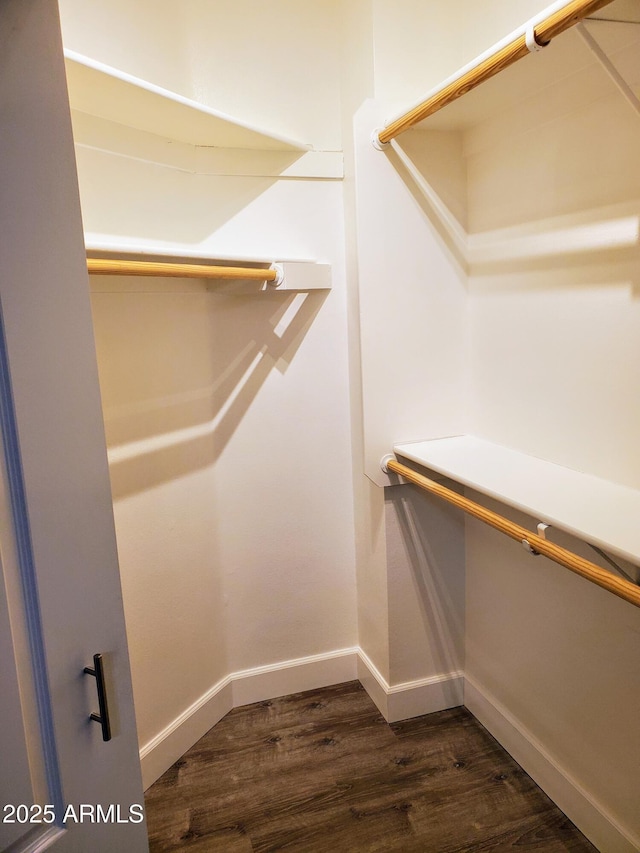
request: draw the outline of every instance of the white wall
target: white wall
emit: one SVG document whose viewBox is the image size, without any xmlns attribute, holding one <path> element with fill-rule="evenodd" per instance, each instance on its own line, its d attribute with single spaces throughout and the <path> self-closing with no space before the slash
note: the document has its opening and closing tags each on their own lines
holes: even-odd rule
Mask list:
<svg viewBox="0 0 640 853">
<path fill-rule="evenodd" d="M 599 68 L 583 72 L 583 86 L 599 99 L 584 103 L 581 90 L 565 95 L 562 80 L 556 86 L 553 114 L 547 110 L 542 131 L 519 120 L 518 112 L 501 117 L 499 138 L 490 128 L 468 144 L 468 222 L 474 235 L 510 227 L 514 237 L 538 234 L 538 251 L 511 254 L 510 260 L 497 259 L 472 273 L 469 293 L 472 405 L 469 431 L 546 459 L 636 488 L 640 487 L 640 459 L 637 452 L 640 316 L 637 269 L 640 256 L 638 244 L 616 247 L 632 219 L 638 222 L 640 121 Z M 595 800 L 608 817 L 640 845 L 640 825 L 635 794 L 640 759 L 635 746 L 640 740 L 637 688 L 628 675 L 636 670 L 640 612 L 550 564 L 534 564 L 498 537 L 469 522 L 467 526 L 467 676 L 508 713 L 565 773 Z M 625 850 L 620 839 L 612 839 L 564 792 L 555 798 L 603 850 Z M 573 32 L 564 45 L 586 63 L 590 56 Z M 608 229 L 610 244 L 598 251 L 595 236 L 584 238 L 587 228 L 594 235 Z M 583 249 L 562 251 L 571 234 Z M 594 553 L 582 545 L 585 558 L 598 561 Z M 526 105 L 534 115 L 538 105 L 533 100 Z M 568 542 L 568 547 L 580 551 L 580 543 Z M 524 522 L 535 529 L 535 519 Z"/>
<path fill-rule="evenodd" d="M 541 557 L 535 558 L 477 520 L 469 519 L 466 526 L 466 655 L 465 676 L 470 684 L 465 697 L 468 706 L 602 851 L 631 851 L 639 849 L 637 783 L 640 760 L 637 681 L 633 676 L 640 665 L 640 649 L 637 641 L 640 624 L 638 609 Z M 551 539 L 593 561 L 595 556 L 589 547 L 555 531 Z M 528 518 L 484 498 L 480 501 L 529 529 L 535 529 L 536 519 Z M 606 817 L 599 821 L 597 810 Z"/>
<path fill-rule="evenodd" d="M 616 247 L 633 222 L 638 229 L 640 119 L 596 65 L 584 83 L 600 97 L 575 106 L 574 85 L 557 84 L 553 114 L 547 110 L 543 131 L 521 125 L 518 112 L 500 118 L 500 135 L 485 133 L 467 157 L 469 230 L 475 234 L 519 226 L 517 236 L 538 235 L 538 249 L 480 267 L 470 278 L 470 306 L 474 400 L 472 431 L 558 463 L 636 487 L 640 487 L 640 460 L 636 452 L 636 427 L 640 414 L 640 404 L 634 391 L 639 381 L 640 308 L 637 271 L 640 252 L 637 241 Z M 577 64 L 589 62 L 590 54 L 573 32 L 561 48 L 575 52 Z M 609 231 L 608 243 L 598 251 L 595 233 Z M 569 238 L 582 249 L 562 251 Z M 534 98 L 528 102 L 532 112 L 539 108 Z M 510 132 L 504 133 L 511 115 Z"/>
<path fill-rule="evenodd" d="M 183 3 L 177 4 L 171 0 L 160 0 L 131 3 L 126 0 L 92 0 L 91 4 L 79 0 L 59 0 L 64 47 L 79 53 L 187 96 L 193 96 L 193 85 L 189 75 L 187 48 L 188 34 L 182 10 Z"/>
<path fill-rule="evenodd" d="M 467 26 L 460 28 L 461 18 L 451 14 L 450 4 L 409 2 L 393 4 L 371 3 L 375 98 L 359 106 L 355 118 L 357 229 L 363 408 L 364 472 L 377 487 L 390 483 L 379 467 L 382 456 L 390 452 L 394 442 L 462 432 L 467 419 L 468 383 L 467 279 L 465 266 L 432 206 L 424 199 L 396 152 L 375 152 L 370 141 L 370 132 L 494 40 L 478 4 L 465 4 Z M 390 686 L 437 677 L 451 678 L 463 662 L 463 553 L 455 533 L 437 549 L 429 536 L 420 541 L 418 530 L 426 532 L 424 501 L 392 492 L 385 504 L 383 490 L 374 486 L 366 491 L 369 541 L 385 548 L 383 562 L 375 548 L 368 562 L 364 556 L 359 568 L 360 642 Z M 435 137 L 423 155 L 410 142 L 404 147 L 426 172 L 462 223 L 466 223 L 466 173 L 459 140 L 444 134 Z M 426 613 L 431 605 L 427 592 L 444 563 L 449 567 L 451 586 L 444 584 L 447 618 Z M 413 528 L 408 518 L 419 517 Z"/>
<path fill-rule="evenodd" d="M 465 591 L 464 554 L 464 521 L 461 514 L 450 512 L 447 506 L 435 498 L 401 486 L 385 489 L 385 505 L 389 607 L 390 671 L 394 684 L 405 684 L 423 679 L 430 674 L 443 675 L 456 673 L 464 669 L 464 621 Z"/>
<path fill-rule="evenodd" d="M 494 0 L 490 3 L 479 4 L 471 0 L 457 0 L 454 6 L 445 0 L 431 0 L 428 4 L 417 0 L 397 0 L 392 4 L 382 0 L 373 0 L 376 69 L 375 78 L 375 97 L 380 101 L 385 118 L 392 118 L 420 100 L 433 87 L 501 39 L 549 4 L 541 0 Z"/>
<path fill-rule="evenodd" d="M 162 738 L 203 697 L 212 696 L 230 674 L 352 648 L 357 642 L 350 408 L 342 182 L 268 177 L 258 177 L 193 174 L 184 166 L 182 146 L 162 147 L 160 141 L 82 118 L 83 144 L 77 149 L 85 230 L 110 236 L 197 245 L 212 256 L 304 257 L 332 264 L 332 290 L 296 294 L 271 292 L 241 296 L 184 280 L 94 278 L 91 286 L 136 706 L 141 746 Z M 341 148 L 337 8 L 332 2 L 302 5 L 284 0 L 264 6 L 197 2 L 175 5 L 104 3 L 90 13 L 72 2 L 61 3 L 67 46 L 246 119 L 306 140 L 319 150 Z M 136 59 L 121 59 L 134 48 L 117 43 L 120 32 L 146 46 Z M 314 110 L 303 109 L 311 78 L 314 82 Z M 286 32 L 289 49 L 274 42 Z M 172 58 L 158 71 L 166 50 Z"/>
<path fill-rule="evenodd" d="M 212 389 L 216 386 L 217 372 L 211 354 L 214 337 L 213 297 L 201 288 L 179 288 L 165 293 L 109 292 L 110 279 L 93 279 L 92 305 L 106 430 L 122 582 L 140 741 L 143 745 L 228 672 L 223 593 L 216 532 L 217 505 L 213 471 L 214 445 L 212 436 L 202 429 L 213 415 Z"/>
<path fill-rule="evenodd" d="M 361 260 L 365 453 L 371 478 L 383 482 L 373 463 L 385 444 L 458 432 L 472 432 L 541 457 L 638 488 L 638 456 L 634 437 L 638 420 L 638 245 L 631 240 L 638 223 L 638 118 L 595 67 L 571 80 L 549 79 L 550 89 L 475 130 L 443 138 L 432 132 L 410 133 L 400 144 L 427 193 L 421 192 L 396 151 L 375 156 L 363 148 L 363 195 L 383 226 L 371 226 L 360 246 L 361 257 L 395 265 L 399 275 L 380 277 Z M 466 524 L 465 675 L 468 679 L 467 702 L 603 850 L 640 850 L 640 829 L 635 803 L 638 757 L 633 745 L 638 742 L 637 687 L 628 674 L 637 670 L 638 611 L 541 559 L 535 560 L 475 522 Z M 367 119 L 369 124 L 400 111 L 445 76 L 541 9 L 546 4 L 467 4 L 465 16 L 454 15 L 441 4 L 375 4 L 376 100 Z M 422 627 L 416 617 L 419 606 L 434 600 L 424 590 L 410 589 L 412 533 L 399 525 L 398 496 L 408 488 L 388 488 L 385 531 L 388 549 L 390 678 L 437 672 L 434 614 Z M 416 524 L 426 548 L 434 547 L 432 509 Z M 466 357 L 452 376 L 451 354 L 462 339 Z M 461 544 L 451 532 L 447 566 L 456 567 L 453 543 Z M 582 543 L 564 542 L 593 560 L 598 558 Z M 441 153 L 456 150 L 458 170 Z M 586 52 L 573 45 L 580 62 L 587 63 Z M 454 399 L 460 393 L 467 404 L 456 410 Z M 606 234 L 604 249 L 593 245 Z M 564 250 L 569 238 L 578 249 Z M 442 510 L 453 525 L 454 513 Z"/>
<path fill-rule="evenodd" d="M 384 677 L 389 678 L 389 615 L 384 528 L 384 513 L 379 491 L 364 475 L 364 426 L 363 422 L 360 320 L 361 312 L 359 278 L 358 216 L 354 117 L 364 103 L 372 97 L 374 86 L 374 67 L 373 10 L 369 0 L 353 0 L 342 9 L 341 97 L 345 173 L 344 190 L 350 369 L 349 380 L 351 407 L 353 476 L 356 544 L 358 643 L 370 660 L 374 661 Z"/>
<path fill-rule="evenodd" d="M 312 144 L 316 150 L 341 150 L 340 93 L 340 56 L 341 4 L 334 0 L 279 0 L 267 3 L 257 3 L 253 0 L 189 0 L 184 5 L 188 31 L 188 62 L 194 93 L 197 100 L 266 127 L 277 127 L 285 134 Z"/>
<path fill-rule="evenodd" d="M 385 562 L 372 559 L 368 571 L 360 570 L 359 600 L 369 605 L 361 610 L 361 644 L 390 687 L 435 678 L 455 680 L 462 663 L 463 600 L 460 588 L 455 592 L 445 631 L 434 621 L 427 589 L 432 591 L 443 562 L 449 564 L 455 586 L 460 576 L 462 554 L 454 537 L 452 545 L 442 541 L 439 548 L 419 540 L 408 517 L 404 499 L 399 496 L 384 503 L 384 489 L 378 488 L 389 481 L 380 468 L 380 459 L 390 451 L 395 441 L 426 435 L 460 433 L 466 406 L 465 276 L 456 261 L 441 249 L 441 238 L 429 215 L 407 186 L 407 178 L 395 160 L 373 149 L 370 131 L 381 123 L 379 104 L 369 100 L 356 115 L 357 232 L 359 256 L 364 455 L 364 472 L 374 485 L 369 487 L 369 517 L 377 523 L 369 529 L 373 540 L 385 547 Z M 375 625 L 375 615 L 386 607 L 385 617 Z M 435 561 L 429 552 L 432 548 L 438 552 Z M 422 713 L 437 707 L 425 704 Z"/>
</svg>

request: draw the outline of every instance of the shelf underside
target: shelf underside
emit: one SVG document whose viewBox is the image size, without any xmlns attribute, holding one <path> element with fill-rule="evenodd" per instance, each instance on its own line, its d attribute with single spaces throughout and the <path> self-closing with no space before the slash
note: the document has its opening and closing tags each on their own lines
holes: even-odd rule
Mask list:
<svg viewBox="0 0 640 853">
<path fill-rule="evenodd" d="M 275 132 L 255 127 L 249 123 L 220 112 L 204 105 L 66 49 L 65 59 L 71 109 L 166 138 L 202 146 L 245 149 L 305 151 L 311 146 Z"/>
<path fill-rule="evenodd" d="M 556 111 L 563 100 L 566 109 L 578 107 L 581 102 L 592 101 L 615 90 L 614 86 L 574 27 L 555 39 L 548 47 L 523 59 L 482 84 L 415 126 L 419 130 L 453 130 L 466 131 L 524 104 L 529 104 L 533 113 Z M 628 10 L 617 1 L 601 11 L 601 19 L 587 19 L 584 25 L 628 85 L 637 93 L 640 89 L 640 23 L 627 23 Z M 625 22 L 607 20 L 617 15 Z M 633 7 L 638 18 L 637 10 L 639 3 Z"/>
</svg>

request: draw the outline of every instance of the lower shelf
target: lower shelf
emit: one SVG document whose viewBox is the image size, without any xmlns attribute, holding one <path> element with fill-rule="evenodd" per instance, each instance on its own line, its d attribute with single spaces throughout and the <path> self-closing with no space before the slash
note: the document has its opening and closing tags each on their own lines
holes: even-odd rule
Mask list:
<svg viewBox="0 0 640 853">
<path fill-rule="evenodd" d="M 640 491 L 533 457 L 470 435 L 464 435 L 438 439 L 399 444 L 393 447 L 396 454 L 522 511 L 541 521 L 573 535 L 614 555 L 640 566 Z"/>
<path fill-rule="evenodd" d="M 217 259 L 194 253 L 187 255 L 177 247 L 163 252 L 151 252 L 139 247 L 137 252 L 128 249 L 118 252 L 112 247 L 102 252 L 92 241 L 86 240 L 88 271 L 93 275 L 136 279 L 143 278 L 160 278 L 216 280 L 223 282 L 231 282 L 239 286 L 238 292 L 247 292 L 240 286 L 249 284 L 261 290 L 295 291 L 326 290 L 331 288 L 331 265 L 304 260 L 276 262 L 252 258 L 246 259 L 231 258 Z"/>
</svg>

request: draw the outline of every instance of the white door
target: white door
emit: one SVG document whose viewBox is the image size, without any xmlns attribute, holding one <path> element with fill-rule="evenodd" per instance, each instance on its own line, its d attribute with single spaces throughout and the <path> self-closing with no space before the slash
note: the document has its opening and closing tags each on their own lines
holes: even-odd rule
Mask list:
<svg viewBox="0 0 640 853">
<path fill-rule="evenodd" d="M 142 811 L 143 797 L 93 336 L 75 164 L 56 0 L 0 0 L 0 461 L 0 654 L 0 751 L 0 850 L 47 850 L 63 853 L 139 853 L 148 849 Z M 96 652 L 103 655 L 112 738 L 105 742 L 101 724 L 89 718 L 99 714 L 96 677 L 83 671 L 93 667 Z"/>
</svg>

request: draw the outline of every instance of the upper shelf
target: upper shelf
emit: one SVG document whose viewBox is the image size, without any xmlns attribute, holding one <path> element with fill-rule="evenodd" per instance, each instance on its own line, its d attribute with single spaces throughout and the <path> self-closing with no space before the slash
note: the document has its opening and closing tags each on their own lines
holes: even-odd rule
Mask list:
<svg viewBox="0 0 640 853">
<path fill-rule="evenodd" d="M 70 101 L 72 109 L 157 135 L 199 146 L 241 149 L 307 151 L 311 146 L 299 141 L 256 127 L 192 100 L 65 48 L 65 59 Z"/>
<path fill-rule="evenodd" d="M 640 491 L 539 459 L 472 436 L 466 435 L 395 445 L 393 450 L 396 454 L 527 513 L 540 521 L 554 526 L 635 564 L 640 566 Z"/>
</svg>

